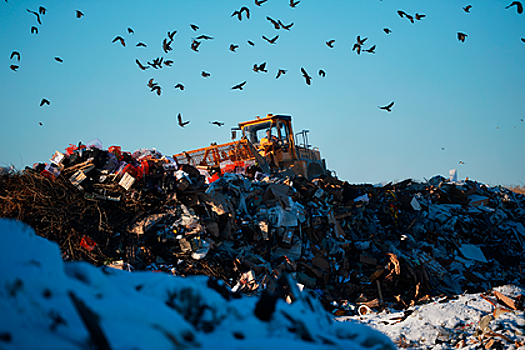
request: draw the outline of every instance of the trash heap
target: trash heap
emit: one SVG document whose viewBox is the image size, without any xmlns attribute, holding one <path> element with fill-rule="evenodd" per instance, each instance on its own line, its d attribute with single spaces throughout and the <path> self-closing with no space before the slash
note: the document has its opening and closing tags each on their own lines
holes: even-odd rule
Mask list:
<svg viewBox="0 0 525 350">
<path fill-rule="evenodd" d="M 388 305 L 400 309 L 430 300 L 432 296 L 484 291 L 499 285 L 524 282 L 525 196 L 501 187 L 492 187 L 470 180 L 458 182 L 437 175 L 425 182 L 406 180 L 379 186 L 349 183 L 330 176 L 309 180 L 303 177 L 265 174 L 256 166 L 227 171 L 199 168 L 178 161 L 153 149 L 140 149 L 132 153 L 122 151 L 118 145 L 105 150 L 97 140 L 86 145 L 70 145 L 64 153 L 56 151 L 48 164 L 41 163 L 19 172 L 12 169 L 0 168 L 0 216 L 18 219 L 31 225 L 39 235 L 59 243 L 64 260 L 82 260 L 126 270 L 155 270 L 182 276 L 206 275 L 222 279 L 236 292 L 252 295 L 275 291 L 280 274 L 289 273 L 301 287 L 321 301 L 326 309 L 337 315 L 348 315 L 381 309 Z"/>
</svg>

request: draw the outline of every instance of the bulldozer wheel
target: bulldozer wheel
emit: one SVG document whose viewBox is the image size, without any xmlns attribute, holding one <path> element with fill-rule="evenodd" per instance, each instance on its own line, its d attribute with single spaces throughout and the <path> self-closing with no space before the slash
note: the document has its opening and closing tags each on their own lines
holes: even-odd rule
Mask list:
<svg viewBox="0 0 525 350">
<path fill-rule="evenodd" d="M 324 171 L 321 165 L 317 163 L 313 162 L 311 163 L 309 163 L 307 169 L 307 177 L 310 181 L 311 180 L 320 176 L 324 174 Z"/>
</svg>

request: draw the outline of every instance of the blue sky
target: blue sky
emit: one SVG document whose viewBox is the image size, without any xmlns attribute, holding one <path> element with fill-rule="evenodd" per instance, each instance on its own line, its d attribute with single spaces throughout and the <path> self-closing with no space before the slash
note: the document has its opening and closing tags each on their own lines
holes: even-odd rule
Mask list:
<svg viewBox="0 0 525 350">
<path fill-rule="evenodd" d="M 167 156 L 213 143 L 229 142 L 231 128 L 239 122 L 270 113 L 292 115 L 295 132 L 310 129 L 310 142 L 319 148 L 329 168 L 335 170 L 338 177 L 351 183 L 376 183 L 408 179 L 423 180 L 436 175 L 448 176 L 449 169 L 457 169 L 460 179 L 468 178 L 492 185 L 525 185 L 525 111 L 525 42 L 525 14 L 518 14 L 515 6 L 505 9 L 512 1 L 483 1 L 303 0 L 293 9 L 287 0 L 270 0 L 257 7 L 253 1 L 222 0 L 94 1 L 33 1 L 10 0 L 0 3 L 0 111 L 1 118 L 0 165 L 13 165 L 19 169 L 37 162 L 47 162 L 56 150 L 63 151 L 68 145 L 99 138 L 105 149 L 116 144 L 129 151 L 154 147 Z M 136 58 L 145 63 L 158 57 L 173 60 L 173 66 L 141 71 L 135 63 Z M 376 45 L 375 54 L 357 53 L 352 48 L 358 35 L 367 38 L 363 49 Z M 397 15 L 398 10 L 426 16 L 413 24 Z M 166 54 L 162 49 L 162 40 L 176 29 L 172 50 Z M 244 5 L 250 9 L 250 19 L 239 20 L 230 15 Z M 293 25 L 289 31 L 275 29 L 265 16 Z M 214 38 L 203 40 L 197 53 L 190 49 L 192 39 L 204 34 Z M 151 92 L 146 83 L 152 78 L 162 87 L 161 97 Z M 27 8 L 36 12 L 41 5 L 48 9 L 40 24 Z M 252 66 L 266 61 L 268 73 L 254 73 Z M 301 66 L 313 77 L 312 85 L 306 85 L 300 71 Z M 190 122 L 183 130 L 177 124 L 177 113 Z M 378 109 L 392 101 L 396 101 L 390 113 Z M 280 35 L 274 46 L 263 40 L 262 34 L 269 38 Z M 241 81 L 247 81 L 243 91 L 230 89 Z M 464 43 L 457 41 L 457 31 L 468 35 Z M 10 59 L 11 51 L 20 51 L 21 60 Z M 222 129 L 208 123 L 215 120 L 226 122 Z M 125 39 L 126 46 L 111 41 L 119 35 Z M 275 80 L 278 68 L 286 69 L 288 73 Z M 334 48 L 330 49 L 324 42 L 335 38 Z M 47 98 L 52 104 L 39 107 L 42 98 Z M 80 20 L 74 16 L 77 9 L 85 14 Z M 230 44 L 240 45 L 236 52 L 229 51 Z M 184 91 L 173 88 L 179 82 L 185 85 Z M 209 78 L 201 77 L 202 70 L 211 73 Z M 326 71 L 326 78 L 318 76 L 319 69 Z M 31 34 L 31 26 L 38 27 L 38 34 Z M 146 48 L 134 46 L 140 41 L 146 43 Z M 472 4 L 469 14 L 461 7 Z M 19 66 L 17 72 L 10 69 L 12 63 Z M 382 31 L 386 26 L 392 30 L 391 35 Z M 191 29 L 190 24 L 199 25 L 197 32 Z"/>
</svg>

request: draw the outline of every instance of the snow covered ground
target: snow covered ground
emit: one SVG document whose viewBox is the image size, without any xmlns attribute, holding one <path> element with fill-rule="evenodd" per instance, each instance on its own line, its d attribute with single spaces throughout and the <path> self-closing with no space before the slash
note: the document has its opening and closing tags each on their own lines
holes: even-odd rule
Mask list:
<svg viewBox="0 0 525 350">
<path fill-rule="evenodd" d="M 289 285 L 296 300 L 290 305 L 281 299 L 248 297 L 236 298 L 226 286 L 205 276 L 183 278 L 155 272 L 129 272 L 108 268 L 99 268 L 84 262 L 63 262 L 58 246 L 36 235 L 30 227 L 12 220 L 0 219 L 0 349 L 171 349 L 175 348 L 238 349 L 394 349 L 396 344 L 401 348 L 426 349 L 476 349 L 480 348 L 509 349 L 525 349 L 525 320 L 523 311 L 513 311 L 499 305 L 493 295 L 468 294 L 440 299 L 402 311 L 393 311 L 334 319 L 316 300 Z M 496 289 L 508 297 L 515 297 L 525 292 L 517 286 L 506 286 Z"/>
</svg>

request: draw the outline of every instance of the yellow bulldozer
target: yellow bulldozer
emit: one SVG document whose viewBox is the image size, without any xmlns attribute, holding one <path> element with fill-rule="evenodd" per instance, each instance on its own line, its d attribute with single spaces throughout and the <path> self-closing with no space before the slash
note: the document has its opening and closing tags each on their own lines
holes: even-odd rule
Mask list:
<svg viewBox="0 0 525 350">
<path fill-rule="evenodd" d="M 309 179 L 315 178 L 329 173 L 317 147 L 312 147 L 309 143 L 308 136 L 309 130 L 304 130 L 294 134 L 292 126 L 291 116 L 269 114 L 264 118 L 259 117 L 255 119 L 239 123 L 237 128 L 232 129 L 232 142 L 221 144 L 213 144 L 207 147 L 183 152 L 172 156 L 180 164 L 188 164 L 203 169 L 210 170 L 233 171 L 237 168 L 245 168 L 249 165 L 258 165 L 264 173 L 287 172 L 291 175 L 301 175 Z M 238 130 L 242 133 L 241 139 L 236 140 Z M 264 139 L 269 133 L 271 136 L 270 140 Z"/>
</svg>

